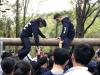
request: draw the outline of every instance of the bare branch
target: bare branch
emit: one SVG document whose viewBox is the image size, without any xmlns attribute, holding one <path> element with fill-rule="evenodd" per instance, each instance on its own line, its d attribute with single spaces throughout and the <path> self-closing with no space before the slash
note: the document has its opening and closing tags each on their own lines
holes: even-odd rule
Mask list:
<svg viewBox="0 0 100 75">
<path fill-rule="evenodd" d="M 100 9 L 95 16 L 92 21 L 87 27 L 84 32 L 84 35 L 86 33 L 88 29 L 92 26 L 98 16 L 100 12 Z"/>
<path fill-rule="evenodd" d="M 88 4 L 88 7 L 87 10 L 85 9 L 86 8 L 86 6 L 84 6 L 84 8 L 83 8 L 83 22 L 82 22 L 83 25 L 89 16 L 92 15 L 93 12 L 95 12 L 95 10 L 99 9 L 100 6 L 99 6 L 93 10 L 92 12 L 89 14 L 89 12 L 91 8 L 90 8 L 90 3 L 87 3 Z M 93 4 L 93 6 L 91 6 L 91 7 L 94 7 L 96 5 L 97 1 Z M 86 1 L 84 2 L 84 5 L 86 5 Z M 89 14 L 89 15 L 88 14 Z M 88 16 L 88 17 L 87 16 Z"/>
<path fill-rule="evenodd" d="M 87 10 L 85 14 L 85 18 L 87 16 L 90 10 L 90 4 L 88 4 L 88 6 Z"/>
<path fill-rule="evenodd" d="M 79 3 L 75 0 L 74 0 L 77 5 Z"/>
<path fill-rule="evenodd" d="M 90 6 L 90 4 L 86 1 L 85 0 L 84 4 L 82 16 L 83 18 L 82 17 L 83 21 L 82 19 L 82 25 L 84 25 L 84 24 L 87 19 L 86 17 L 89 12 Z M 88 8 L 85 7 L 88 5 Z"/>
<path fill-rule="evenodd" d="M 91 8 L 95 7 L 95 5 L 99 2 L 97 1 L 94 3 L 93 4 L 91 7 Z"/>
<path fill-rule="evenodd" d="M 90 4 L 87 5 L 89 5 L 87 10 L 85 14 L 84 15 L 83 22 L 82 20 L 82 25 L 84 25 L 84 24 L 87 19 L 86 15 L 87 16 L 88 15 L 90 8 Z"/>
<path fill-rule="evenodd" d="M 87 16 L 87 18 L 93 14 L 96 10 L 100 8 L 100 6 L 98 6 L 98 7 L 91 11 Z"/>
</svg>

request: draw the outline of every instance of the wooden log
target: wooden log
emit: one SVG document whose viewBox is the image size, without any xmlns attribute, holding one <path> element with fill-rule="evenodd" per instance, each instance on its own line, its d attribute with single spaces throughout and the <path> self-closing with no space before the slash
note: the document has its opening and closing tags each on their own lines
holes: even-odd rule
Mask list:
<svg viewBox="0 0 100 75">
<path fill-rule="evenodd" d="M 100 38 L 74 38 L 74 39 L 71 44 L 71 45 L 84 44 L 88 44 L 96 46 L 100 46 Z M 22 45 L 22 43 L 20 38 L 0 38 L 0 41 L 3 41 L 4 45 L 8 45 L 11 46 L 9 45 L 14 46 L 12 45 L 18 46 Z M 40 41 L 40 45 L 43 46 L 58 46 L 59 40 L 56 39 L 56 38 L 42 39 L 41 37 Z M 34 43 L 34 39 L 30 39 L 31 43 L 31 45 L 35 46 L 33 45 L 36 45 Z"/>
</svg>

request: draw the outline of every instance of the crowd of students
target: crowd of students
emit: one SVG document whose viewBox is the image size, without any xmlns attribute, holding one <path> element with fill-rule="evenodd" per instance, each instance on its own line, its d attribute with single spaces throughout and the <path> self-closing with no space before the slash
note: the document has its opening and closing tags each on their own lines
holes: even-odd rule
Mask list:
<svg viewBox="0 0 100 75">
<path fill-rule="evenodd" d="M 0 75 L 100 75 L 100 50 L 95 51 L 93 47 L 89 45 L 82 44 L 80 45 L 76 45 L 73 49 L 71 55 L 66 49 L 62 48 L 57 48 L 55 49 L 51 52 L 47 53 L 43 53 L 43 51 L 41 50 L 36 51 L 36 57 L 35 57 L 32 59 L 31 60 L 29 55 L 28 55 L 22 60 L 17 60 L 13 55 L 13 54 L 6 52 L 3 53 L 1 57 L 2 58 L 0 71 Z M 94 61 L 93 59 L 95 58 L 93 58 L 95 55 L 96 59 Z"/>
</svg>

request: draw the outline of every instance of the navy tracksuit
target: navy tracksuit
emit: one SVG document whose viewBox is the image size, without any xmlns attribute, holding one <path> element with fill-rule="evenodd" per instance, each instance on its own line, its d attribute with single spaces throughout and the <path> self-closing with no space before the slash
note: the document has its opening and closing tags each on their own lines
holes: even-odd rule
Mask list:
<svg viewBox="0 0 100 75">
<path fill-rule="evenodd" d="M 60 36 L 62 41 L 63 41 L 62 48 L 68 49 L 70 45 L 70 44 L 73 39 L 75 35 L 75 32 L 73 24 L 70 22 L 68 17 L 65 17 L 62 21 L 62 31 Z"/>
<path fill-rule="evenodd" d="M 30 42 L 29 37 L 33 37 L 31 36 L 34 35 L 35 45 L 38 46 L 39 46 L 39 35 L 43 38 L 45 38 L 45 35 L 43 35 L 39 28 L 39 22 L 35 20 L 31 21 L 30 23 L 26 24 L 24 28 L 21 33 L 20 37 L 22 41 L 23 45 L 23 47 L 20 51 L 19 49 L 18 55 L 20 59 L 22 59 L 26 56 L 28 56 L 26 55 L 30 52 L 31 46 Z"/>
</svg>

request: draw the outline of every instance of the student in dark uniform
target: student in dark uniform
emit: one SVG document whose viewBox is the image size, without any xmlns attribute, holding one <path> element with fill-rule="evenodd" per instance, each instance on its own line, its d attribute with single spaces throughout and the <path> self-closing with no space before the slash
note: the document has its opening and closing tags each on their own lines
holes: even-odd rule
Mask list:
<svg viewBox="0 0 100 75">
<path fill-rule="evenodd" d="M 59 43 L 62 43 L 60 44 L 62 46 L 62 48 L 68 49 L 72 40 L 72 41 L 75 35 L 75 30 L 74 30 L 74 27 L 73 24 L 71 22 L 68 17 L 63 17 L 63 16 L 61 16 L 60 14 L 56 14 L 54 15 L 54 20 L 56 20 L 57 22 L 61 22 L 62 23 L 62 31 L 60 37 L 58 39 L 60 39 L 60 42 Z M 62 44 L 62 45 L 61 44 Z"/>
<path fill-rule="evenodd" d="M 43 73 L 42 75 L 63 75 L 64 73 L 64 68 L 66 64 L 67 66 L 69 56 L 69 52 L 66 50 L 62 48 L 56 48 L 53 53 L 53 55 L 54 63 L 52 69 L 48 71 Z"/>
<path fill-rule="evenodd" d="M 26 24 L 24 28 L 21 33 L 20 37 L 22 41 L 23 45 L 23 47 L 20 51 L 19 49 L 18 56 L 21 60 L 22 59 L 26 56 L 28 56 L 26 55 L 30 52 L 31 46 L 30 42 L 29 37 L 32 37 L 34 34 L 34 39 L 36 47 L 39 48 L 39 34 L 42 38 L 46 38 L 45 35 L 43 35 L 39 28 L 44 27 L 46 27 L 47 26 L 46 21 L 42 18 L 38 18 L 36 19 L 31 21 L 30 23 Z"/>
</svg>

